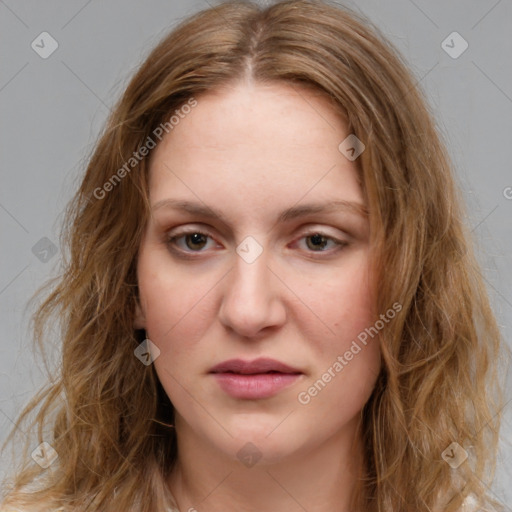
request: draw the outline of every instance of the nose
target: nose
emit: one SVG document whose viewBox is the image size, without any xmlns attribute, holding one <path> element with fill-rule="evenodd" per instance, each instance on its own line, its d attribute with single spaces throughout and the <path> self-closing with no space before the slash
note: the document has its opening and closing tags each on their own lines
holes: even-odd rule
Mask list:
<svg viewBox="0 0 512 512">
<path fill-rule="evenodd" d="M 269 268 L 267 259 L 264 251 L 255 261 L 249 263 L 235 253 L 234 260 L 234 268 L 228 273 L 227 278 L 224 282 L 223 294 L 219 312 L 219 318 L 222 324 L 227 328 L 246 338 L 252 338 L 259 337 L 270 329 L 282 326 L 286 320 L 286 310 L 282 295 L 285 288 L 274 272 Z"/>
</svg>

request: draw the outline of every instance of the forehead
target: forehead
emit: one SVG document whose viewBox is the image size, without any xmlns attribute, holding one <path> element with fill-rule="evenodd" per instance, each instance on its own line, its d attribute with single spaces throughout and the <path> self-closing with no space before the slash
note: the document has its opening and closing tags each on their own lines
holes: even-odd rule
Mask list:
<svg viewBox="0 0 512 512">
<path fill-rule="evenodd" d="M 344 120 L 338 111 L 322 93 L 281 83 L 269 85 L 241 83 L 196 97 L 197 105 L 165 136 L 152 155 L 150 169 L 150 196 L 153 204 L 164 199 L 177 190 L 186 195 L 207 196 L 226 203 L 237 195 L 243 195 L 248 206 L 258 207 L 257 196 L 272 197 L 276 200 L 297 201 L 306 194 L 321 197 L 329 193 L 339 199 L 362 201 L 355 164 L 341 154 L 338 147 L 349 134 Z"/>
<path fill-rule="evenodd" d="M 346 132 L 345 122 L 340 112 L 325 94 L 319 91 L 294 86 L 283 82 L 270 84 L 244 83 L 229 85 L 202 95 L 197 98 L 197 105 L 163 140 L 159 147 L 184 145 L 191 147 L 226 149 L 239 145 L 255 148 L 271 145 L 273 149 L 284 143 L 289 144 L 294 142 L 299 146 L 321 148 L 339 144 L 339 132 Z"/>
</svg>

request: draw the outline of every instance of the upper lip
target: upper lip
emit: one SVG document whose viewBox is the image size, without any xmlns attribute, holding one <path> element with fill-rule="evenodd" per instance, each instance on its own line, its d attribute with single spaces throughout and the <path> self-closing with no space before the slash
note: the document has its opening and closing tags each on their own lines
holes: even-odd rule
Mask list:
<svg viewBox="0 0 512 512">
<path fill-rule="evenodd" d="M 269 358 L 259 358 L 252 361 L 245 361 L 241 359 L 232 359 L 219 363 L 210 370 L 210 373 L 226 373 L 228 372 L 242 374 L 259 374 L 273 371 L 283 373 L 301 373 L 299 370 L 294 368 L 279 361 Z"/>
</svg>

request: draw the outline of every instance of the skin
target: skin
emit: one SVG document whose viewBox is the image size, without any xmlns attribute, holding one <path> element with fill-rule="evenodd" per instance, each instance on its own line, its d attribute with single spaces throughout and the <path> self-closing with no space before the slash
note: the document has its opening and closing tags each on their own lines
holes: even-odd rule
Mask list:
<svg viewBox="0 0 512 512">
<path fill-rule="evenodd" d="M 349 133 L 344 122 L 326 98 L 317 93 L 283 84 L 266 85 L 243 82 L 197 97 L 198 105 L 152 150 L 150 166 L 150 199 L 152 206 L 165 199 L 187 200 L 221 212 L 223 220 L 164 206 L 155 209 L 144 233 L 138 260 L 139 303 L 134 328 L 143 328 L 161 353 L 152 364 L 175 409 L 179 457 L 168 483 L 181 511 L 195 510 L 209 512 L 278 510 L 319 512 L 348 511 L 350 494 L 361 469 L 362 453 L 359 424 L 360 412 L 370 396 L 380 367 L 379 340 L 371 340 L 308 404 L 299 403 L 297 395 L 317 381 L 350 346 L 360 332 L 373 324 L 378 316 L 373 309 L 374 290 L 369 280 L 369 226 L 367 217 L 347 208 L 278 221 L 277 216 L 289 207 L 343 200 L 365 205 L 355 166 L 337 148 Z M 302 371 L 302 375 L 288 388 L 271 397 L 257 400 L 237 399 L 225 393 L 209 372 L 213 365 L 232 358 L 250 359 L 272 357 Z M 235 251 L 248 235 L 256 239 L 263 252 L 250 264 Z M 249 468 L 237 455 L 250 441 L 261 458 Z M 176 238 L 184 229 L 209 235 Z M 344 243 L 315 237 L 316 232 Z"/>
</svg>

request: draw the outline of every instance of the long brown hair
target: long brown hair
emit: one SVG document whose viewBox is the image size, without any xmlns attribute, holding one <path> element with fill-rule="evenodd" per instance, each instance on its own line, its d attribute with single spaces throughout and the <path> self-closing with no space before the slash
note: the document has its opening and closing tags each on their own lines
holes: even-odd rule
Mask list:
<svg viewBox="0 0 512 512">
<path fill-rule="evenodd" d="M 60 456 L 45 472 L 29 458 L 35 444 L 26 443 L 20 467 L 8 485 L 8 504 L 22 508 L 40 504 L 53 510 L 155 512 L 174 503 L 165 484 L 177 455 L 172 406 L 151 366 L 145 366 L 133 355 L 144 334 L 133 329 L 137 290 L 136 267 L 138 249 L 149 214 L 147 158 L 137 158 L 161 125 L 171 131 L 170 115 L 192 101 L 201 102 L 201 94 L 236 81 L 282 82 L 323 92 L 344 115 L 350 129 L 367 147 L 357 161 L 370 217 L 373 272 L 378 283 L 376 311 L 384 311 L 397 300 L 403 309 L 380 335 L 383 366 L 374 391 L 362 413 L 366 474 L 358 495 L 361 511 L 456 511 L 469 493 L 488 503 L 486 488 L 494 471 L 501 395 L 496 363 L 502 341 L 463 220 L 462 205 L 447 154 L 420 90 L 396 51 L 369 22 L 346 10 L 320 1 L 288 0 L 265 7 L 242 1 L 225 2 L 188 18 L 169 34 L 147 57 L 113 110 L 90 159 L 78 191 L 68 205 L 62 234 L 63 270 L 34 315 L 34 341 L 43 349 L 46 330 L 56 318 L 61 331 L 62 357 L 57 373 L 27 406 L 16 421 L 18 426 L 34 415 L 25 431 L 38 426 L 37 444 L 46 440 Z M 470 456 L 455 470 L 441 456 L 454 441 Z"/>
</svg>

